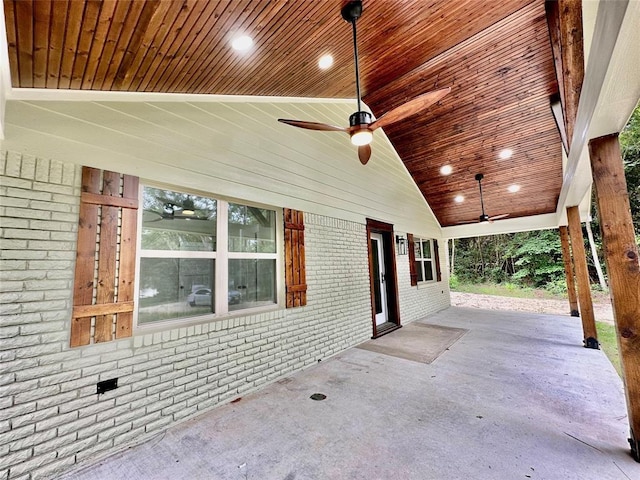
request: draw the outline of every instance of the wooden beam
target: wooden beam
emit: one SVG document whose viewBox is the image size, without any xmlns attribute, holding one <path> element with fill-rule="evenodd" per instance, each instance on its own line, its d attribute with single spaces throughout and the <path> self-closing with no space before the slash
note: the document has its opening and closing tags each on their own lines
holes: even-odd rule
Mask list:
<svg viewBox="0 0 640 480">
<path fill-rule="evenodd" d="M 558 87 L 558 94 L 562 112 L 558 115 L 554 112 L 557 123 L 561 118 L 562 122 L 562 126 L 558 125 L 558 130 L 566 132 L 566 127 L 564 111 L 564 106 L 566 102 L 565 96 L 563 71 L 560 26 L 560 11 L 559 2 L 555 0 L 546 0 L 545 6 L 547 21 L 549 32 L 549 38 L 551 45 L 554 62 L 554 66 Z"/>
<path fill-rule="evenodd" d="M 575 284 L 573 264 L 571 257 L 570 244 L 568 228 L 565 226 L 560 226 L 559 229 L 566 280 L 570 309 L 571 316 L 577 317 L 579 316 L 578 303 Z"/>
<path fill-rule="evenodd" d="M 584 48 L 582 20 L 582 0 L 555 0 L 546 2 L 547 19 L 559 90 L 569 148 L 571 146 L 582 85 L 584 78 Z"/>
<path fill-rule="evenodd" d="M 594 182 L 596 190 L 597 207 L 602 231 L 604 252 L 609 280 L 610 291 L 624 380 L 631 434 L 629 439 L 633 457 L 640 462 L 640 267 L 638 246 L 636 242 L 630 209 L 629 196 L 618 141 L 618 133 L 593 139 L 589 143 L 590 157 Z"/>
<path fill-rule="evenodd" d="M 586 260 L 586 255 L 579 212 L 577 206 L 567 207 L 567 213 L 569 225 L 569 230 L 576 278 L 578 290 L 578 297 L 583 328 L 584 340 L 584 346 L 589 348 L 599 349 L 594 313 L 590 289 L 590 283 Z"/>
</svg>

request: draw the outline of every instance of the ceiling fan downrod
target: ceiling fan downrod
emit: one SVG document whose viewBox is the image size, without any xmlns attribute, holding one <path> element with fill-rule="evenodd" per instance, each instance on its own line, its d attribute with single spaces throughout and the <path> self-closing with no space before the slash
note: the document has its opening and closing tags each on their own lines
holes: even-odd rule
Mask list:
<svg viewBox="0 0 640 480">
<path fill-rule="evenodd" d="M 356 21 L 362 14 L 362 0 L 356 0 L 354 1 L 350 1 L 343 6 L 341 10 L 341 14 L 344 20 L 352 24 L 354 56 L 356 82 L 357 106 L 357 110 L 361 112 L 361 99 L 359 75 L 359 62 L 357 40 L 357 32 Z"/>
<path fill-rule="evenodd" d="M 479 185 L 480 197 L 482 214 L 479 218 L 480 223 L 490 222 L 489 221 L 489 217 L 485 212 L 484 204 L 483 199 L 482 183 L 481 182 L 484 177 L 482 173 L 478 173 L 475 177 L 476 181 L 478 181 Z"/>
<path fill-rule="evenodd" d="M 344 4 L 341 10 L 342 19 L 352 24 L 355 72 L 356 88 L 357 111 L 349 117 L 349 121 L 351 129 L 351 135 L 352 143 L 359 146 L 369 145 L 372 138 L 371 131 L 368 127 L 373 121 L 372 115 L 368 112 L 362 111 L 361 102 L 361 96 L 359 72 L 359 60 L 357 42 L 357 32 L 356 21 L 361 17 L 363 9 L 361 0 L 353 0 Z"/>
</svg>

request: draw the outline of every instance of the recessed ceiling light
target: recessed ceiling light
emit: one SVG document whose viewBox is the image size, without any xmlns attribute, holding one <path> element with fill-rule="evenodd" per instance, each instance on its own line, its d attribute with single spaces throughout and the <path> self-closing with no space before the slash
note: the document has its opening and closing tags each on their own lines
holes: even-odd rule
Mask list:
<svg viewBox="0 0 640 480">
<path fill-rule="evenodd" d="M 513 150 L 509 149 L 504 149 L 499 152 L 499 158 L 505 160 L 511 158 L 513 154 Z"/>
<path fill-rule="evenodd" d="M 455 202 L 458 203 L 462 203 L 464 200 L 465 199 L 464 196 L 460 195 L 457 195 L 454 199 Z"/>
<path fill-rule="evenodd" d="M 440 168 L 440 173 L 443 175 L 448 175 L 452 173 L 452 166 L 450 165 L 445 165 Z"/>
<path fill-rule="evenodd" d="M 520 186 L 520 185 L 513 184 L 508 187 L 508 191 L 512 193 L 515 193 L 519 191 L 521 187 Z"/>
<path fill-rule="evenodd" d="M 237 37 L 232 40 L 232 46 L 235 50 L 243 52 L 249 50 L 253 46 L 253 42 L 252 38 L 246 35 L 242 35 Z"/>
<path fill-rule="evenodd" d="M 324 70 L 330 68 L 333 64 L 334 60 L 332 56 L 333 55 L 327 54 L 325 55 L 324 55 L 320 58 L 318 63 L 319 67 L 320 68 Z"/>
</svg>

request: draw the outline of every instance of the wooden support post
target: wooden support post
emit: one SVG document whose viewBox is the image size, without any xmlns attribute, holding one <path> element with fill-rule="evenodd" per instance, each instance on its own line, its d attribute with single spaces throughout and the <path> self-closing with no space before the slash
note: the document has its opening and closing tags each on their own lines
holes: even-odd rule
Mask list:
<svg viewBox="0 0 640 480">
<path fill-rule="evenodd" d="M 636 461 L 640 462 L 640 269 L 638 245 L 636 243 L 630 208 L 629 198 L 619 146 L 617 134 L 592 139 L 589 143 L 590 156 L 602 234 L 606 265 L 609 278 L 609 285 L 624 380 L 631 434 L 629 439 L 633 456 Z"/>
<path fill-rule="evenodd" d="M 570 148 L 572 141 L 578 106 L 584 75 L 584 63 L 582 15 L 582 0 L 549 0 L 545 3 L 551 43 L 559 89 L 568 143 Z"/>
<path fill-rule="evenodd" d="M 560 226 L 559 228 L 565 273 L 566 279 L 567 289 L 570 307 L 570 314 L 574 317 L 579 317 L 578 304 L 575 283 L 573 265 L 571 257 L 568 228 L 565 226 Z"/>
<path fill-rule="evenodd" d="M 599 349 L 592 301 L 590 289 L 590 284 L 580 218 L 579 212 L 577 206 L 567 207 L 567 213 L 569 226 L 569 230 L 578 292 L 578 297 L 583 328 L 584 338 L 584 346 L 587 348 Z"/>
</svg>

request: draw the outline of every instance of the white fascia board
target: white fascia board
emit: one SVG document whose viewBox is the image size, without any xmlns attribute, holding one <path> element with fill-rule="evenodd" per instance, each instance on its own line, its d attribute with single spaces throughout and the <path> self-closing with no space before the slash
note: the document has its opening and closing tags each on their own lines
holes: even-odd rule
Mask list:
<svg viewBox="0 0 640 480">
<path fill-rule="evenodd" d="M 6 99 L 10 96 L 12 87 L 11 84 L 11 79 L 6 29 L 4 12 L 4 8 L 0 8 L 0 140 L 4 139 L 4 122 Z"/>
<path fill-rule="evenodd" d="M 38 101 L 59 101 L 106 102 L 110 101 L 125 102 L 187 102 L 191 103 L 206 102 L 210 103 L 217 102 L 232 103 L 236 102 L 243 103 L 297 103 L 312 104 L 316 103 L 335 104 L 344 104 L 355 103 L 354 98 L 320 98 L 298 97 L 265 96 L 231 95 L 197 94 L 142 92 L 110 91 L 24 88 L 14 88 L 8 96 L 9 100 Z"/>
<path fill-rule="evenodd" d="M 582 203 L 585 195 L 590 191 L 591 180 L 590 164 L 587 146 L 592 123 L 598 114 L 597 107 L 602 94 L 606 88 L 606 78 L 609 71 L 616 66 L 611 64 L 615 49 L 622 47 L 618 43 L 621 30 L 625 21 L 633 23 L 633 18 L 628 18 L 627 14 L 634 18 L 637 5 L 628 8 L 630 3 L 638 3 L 625 0 L 616 1 L 599 1 L 593 35 L 591 39 L 588 60 L 585 69 L 585 73 L 573 135 L 562 187 L 559 197 L 556 213 L 561 216 L 568 206 L 574 206 Z M 630 112 L 621 112 L 622 116 L 630 116 Z"/>
<path fill-rule="evenodd" d="M 456 226 L 442 227 L 442 237 L 447 239 L 454 238 L 466 238 L 528 231 L 558 228 L 558 214 L 547 214 L 534 216 L 500 220 L 493 223 L 475 223 Z"/>
</svg>

